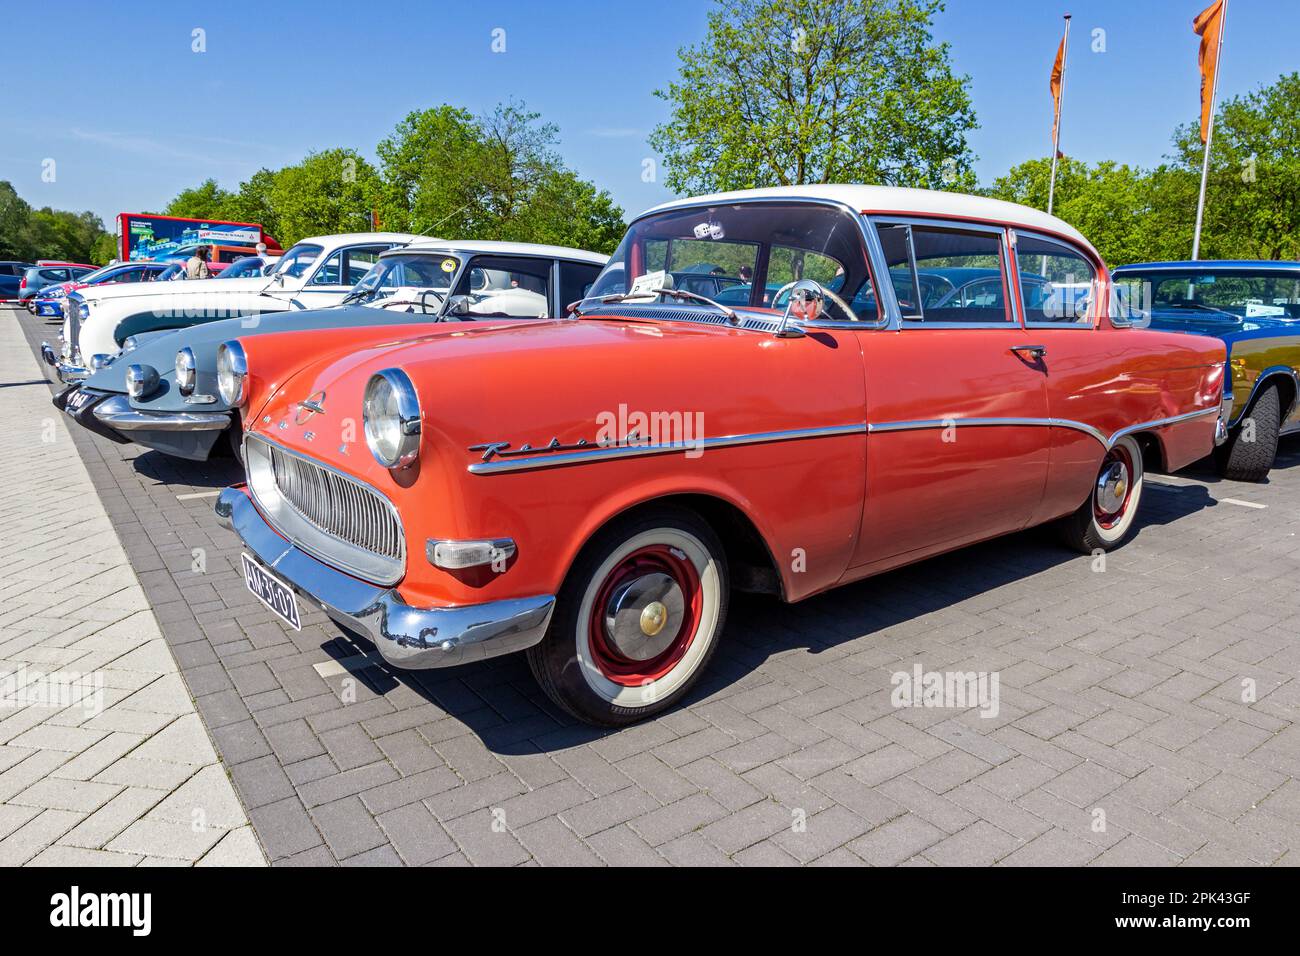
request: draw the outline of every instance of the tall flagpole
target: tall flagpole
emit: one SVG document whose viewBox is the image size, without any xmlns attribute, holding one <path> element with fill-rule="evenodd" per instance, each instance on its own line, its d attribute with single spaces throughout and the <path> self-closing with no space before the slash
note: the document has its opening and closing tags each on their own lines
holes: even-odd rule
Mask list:
<svg viewBox="0 0 1300 956">
<path fill-rule="evenodd" d="M 1208 176 L 1208 170 L 1214 125 L 1214 113 L 1217 100 L 1217 90 L 1221 64 L 1221 56 L 1228 4 L 1227 0 L 1223 0 L 1222 18 L 1220 25 L 1215 63 L 1214 80 L 1212 85 L 1209 118 L 1206 128 L 1206 139 L 1204 151 L 1203 163 L 1194 234 L 1193 248 L 1191 257 L 1192 261 L 1198 260 Z"/>
<path fill-rule="evenodd" d="M 1057 174 L 1059 150 L 1060 115 L 1064 97 L 1066 68 L 1068 60 L 1068 39 L 1072 17 L 1067 13 L 1064 18 L 1066 22 L 1063 50 L 1060 89 L 1054 127 L 1054 133 L 1052 147 L 1052 160 L 1047 213 L 1051 214 L 1053 209 L 1055 180 Z"/>
</svg>

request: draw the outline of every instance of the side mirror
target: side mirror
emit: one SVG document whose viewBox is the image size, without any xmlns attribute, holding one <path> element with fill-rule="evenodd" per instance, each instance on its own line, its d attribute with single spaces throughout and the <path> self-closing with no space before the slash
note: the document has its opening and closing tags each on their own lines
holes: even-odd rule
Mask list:
<svg viewBox="0 0 1300 956">
<path fill-rule="evenodd" d="M 793 338 L 805 335 L 804 331 L 796 326 L 789 326 L 791 315 L 802 321 L 813 321 L 820 317 L 824 307 L 825 291 L 815 280 L 805 279 L 796 282 L 791 286 L 786 308 L 778 328 L 774 334 L 779 338 Z"/>
<path fill-rule="evenodd" d="M 461 316 L 470 314 L 471 299 L 469 295 L 453 295 L 448 298 L 445 311 L 446 315 Z"/>
</svg>

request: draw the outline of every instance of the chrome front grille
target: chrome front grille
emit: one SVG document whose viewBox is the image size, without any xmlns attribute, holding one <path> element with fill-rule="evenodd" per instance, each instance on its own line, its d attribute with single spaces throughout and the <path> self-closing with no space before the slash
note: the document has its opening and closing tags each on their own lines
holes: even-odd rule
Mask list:
<svg viewBox="0 0 1300 956">
<path fill-rule="evenodd" d="M 258 504 L 276 529 L 296 545 L 324 561 L 364 579 L 384 584 L 394 583 L 402 577 L 405 564 L 405 539 L 400 519 L 392 503 L 378 491 L 357 480 L 263 439 L 248 435 L 244 448 L 250 486 Z"/>
</svg>

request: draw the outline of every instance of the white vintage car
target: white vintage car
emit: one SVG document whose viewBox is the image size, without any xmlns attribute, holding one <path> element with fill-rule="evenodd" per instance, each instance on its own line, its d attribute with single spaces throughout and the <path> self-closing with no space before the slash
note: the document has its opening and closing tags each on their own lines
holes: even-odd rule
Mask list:
<svg viewBox="0 0 1300 956">
<path fill-rule="evenodd" d="M 227 279 L 221 278 L 170 283 L 139 283 L 86 288 L 70 295 L 64 308 L 64 322 L 58 349 L 42 344 L 42 356 L 59 381 L 68 384 L 81 381 L 118 354 L 131 338 L 228 318 L 319 308 L 339 304 L 378 259 L 382 251 L 428 238 L 404 233 L 368 232 L 306 238 L 288 249 L 267 276 Z"/>
</svg>

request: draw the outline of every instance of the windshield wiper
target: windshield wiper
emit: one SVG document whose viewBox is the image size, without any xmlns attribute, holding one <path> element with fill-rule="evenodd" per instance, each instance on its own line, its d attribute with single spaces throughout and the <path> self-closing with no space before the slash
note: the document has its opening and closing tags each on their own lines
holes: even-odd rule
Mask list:
<svg viewBox="0 0 1300 956">
<path fill-rule="evenodd" d="M 705 296 L 679 289 L 662 288 L 641 290 L 633 293 L 614 294 L 598 297 L 596 301 L 602 304 L 609 304 L 618 303 L 640 298 L 653 297 L 660 295 L 701 302 L 710 306 L 722 313 L 726 318 L 734 324 L 740 324 L 740 318 L 736 312 L 728 307 L 716 301 Z M 572 312 L 577 317 L 581 317 L 582 313 L 576 309 Z"/>
</svg>

